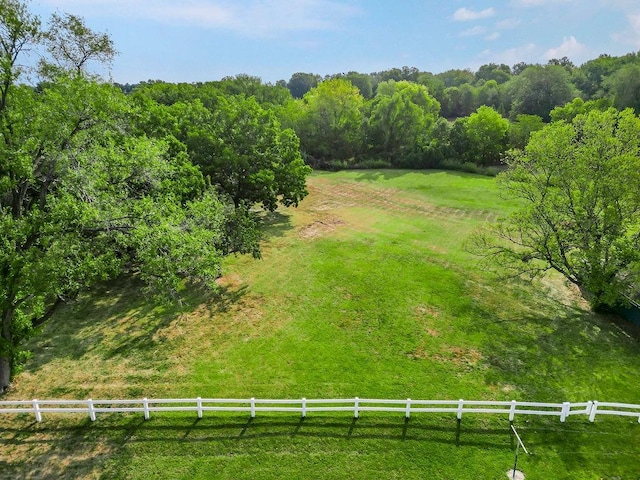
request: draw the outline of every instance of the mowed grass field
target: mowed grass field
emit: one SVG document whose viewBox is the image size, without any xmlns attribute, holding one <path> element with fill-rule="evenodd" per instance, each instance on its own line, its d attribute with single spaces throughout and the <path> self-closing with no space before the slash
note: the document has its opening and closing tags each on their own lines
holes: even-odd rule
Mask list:
<svg viewBox="0 0 640 480">
<path fill-rule="evenodd" d="M 243 257 L 229 259 L 217 296 L 187 289 L 183 307 L 158 306 L 144 297 L 135 281 L 114 282 L 64 308 L 32 343 L 34 355 L 16 381 L 7 399 L 180 397 L 257 398 L 349 398 L 516 400 L 553 402 L 593 400 L 640 403 L 640 344 L 638 332 L 612 316 L 593 315 L 577 293 L 556 276 L 532 283 L 499 280 L 463 248 L 472 231 L 516 210 L 517 205 L 499 196 L 494 179 L 452 172 L 361 171 L 314 174 L 309 181 L 310 194 L 299 207 L 265 215 L 266 231 L 262 261 Z M 309 414 L 305 420 L 288 413 L 259 413 L 252 421 L 248 415 L 206 413 L 202 420 L 190 413 L 155 413 L 146 422 L 140 414 L 102 414 L 94 423 L 84 416 L 45 414 L 42 424 L 25 415 L 0 417 L 0 478 L 227 479 L 504 479 L 513 465 L 515 445 L 506 416 L 469 414 L 458 424 L 454 415 L 415 414 L 406 422 L 403 415 L 363 412 L 357 421 L 345 414 Z M 528 479 L 640 479 L 640 425 L 635 418 L 598 417 L 592 425 L 585 417 L 570 417 L 564 425 L 552 417 L 519 416 L 514 422 L 531 455 L 520 454 L 518 465 Z"/>
</svg>

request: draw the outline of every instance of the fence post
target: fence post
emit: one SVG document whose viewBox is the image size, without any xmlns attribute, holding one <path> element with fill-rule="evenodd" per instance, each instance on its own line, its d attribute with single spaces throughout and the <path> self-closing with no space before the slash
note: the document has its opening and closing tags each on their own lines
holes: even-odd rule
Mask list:
<svg viewBox="0 0 640 480">
<path fill-rule="evenodd" d="M 147 397 L 143 398 L 143 402 L 144 416 L 145 420 L 148 420 L 150 416 L 149 409 L 149 403 Z"/>
<path fill-rule="evenodd" d="M 408 398 L 406 404 L 406 412 L 405 414 L 406 418 L 410 418 L 411 400 L 412 399 Z"/>
<path fill-rule="evenodd" d="M 303 397 L 302 400 L 302 416 L 303 418 L 306 417 L 306 398 Z"/>
<path fill-rule="evenodd" d="M 197 414 L 199 419 L 203 418 L 202 401 L 201 397 L 197 397 Z"/>
<path fill-rule="evenodd" d="M 517 408 L 517 402 L 515 399 L 511 401 L 511 403 L 509 415 L 509 421 L 512 422 L 514 421 L 516 406 Z"/>
<path fill-rule="evenodd" d="M 255 399 L 253 396 L 250 400 L 250 405 L 251 413 L 250 411 L 251 418 L 254 418 L 255 416 Z"/>
<path fill-rule="evenodd" d="M 95 421 L 96 419 L 96 415 L 92 399 L 88 399 L 87 402 L 87 404 L 89 412 L 90 419 L 91 421 Z"/>
<path fill-rule="evenodd" d="M 32 404 L 33 402 L 33 408 L 35 417 L 37 422 L 41 422 L 42 420 L 42 414 L 41 414 L 39 405 L 37 399 L 33 399 Z"/>
<path fill-rule="evenodd" d="M 587 403 L 586 409 L 585 412 L 586 415 L 589 416 L 592 408 L 593 402 L 594 401 L 589 400 Z"/>
<path fill-rule="evenodd" d="M 593 401 L 593 402 L 589 416 L 589 420 L 590 422 L 594 422 L 598 406 L 598 401 Z"/>
<path fill-rule="evenodd" d="M 463 399 L 459 399 L 458 406 L 457 415 L 457 419 L 460 420 L 461 420 L 463 411 L 464 400 Z"/>
<path fill-rule="evenodd" d="M 569 415 L 571 403 L 570 402 L 563 402 L 560 418 L 561 423 L 563 423 L 566 421 L 566 417 Z"/>
<path fill-rule="evenodd" d="M 358 412 L 359 406 L 359 398 L 357 397 L 355 397 L 354 402 L 354 418 L 358 418 L 359 414 L 359 410 Z"/>
</svg>

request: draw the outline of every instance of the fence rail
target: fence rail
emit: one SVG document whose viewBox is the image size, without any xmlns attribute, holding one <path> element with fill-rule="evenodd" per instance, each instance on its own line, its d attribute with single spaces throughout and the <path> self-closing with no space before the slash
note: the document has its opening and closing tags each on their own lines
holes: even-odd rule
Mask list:
<svg viewBox="0 0 640 480">
<path fill-rule="evenodd" d="M 416 413 L 454 413 L 459 421 L 464 414 L 480 413 L 487 414 L 505 414 L 513 422 L 515 415 L 559 416 L 561 422 L 565 422 L 568 416 L 579 415 L 588 416 L 590 422 L 594 422 L 597 415 L 611 415 L 637 417 L 640 424 L 640 405 L 632 404 L 591 401 L 576 403 L 567 402 L 559 403 L 546 403 L 519 401 L 437 400 L 389 399 L 362 399 L 357 397 L 346 399 L 220 399 L 199 397 L 187 399 L 167 399 L 85 400 L 44 400 L 0 401 L 0 414 L 33 414 L 37 422 L 41 422 L 43 413 L 81 413 L 88 414 L 91 420 L 95 421 L 98 413 L 115 413 L 138 412 L 143 413 L 145 419 L 149 419 L 151 412 L 179 411 L 188 412 L 197 412 L 198 418 L 202 418 L 205 412 L 247 412 L 253 419 L 257 412 L 275 412 L 298 413 L 303 417 L 312 412 L 352 412 L 354 418 L 358 418 L 361 412 L 388 412 L 401 413 L 407 418 Z"/>
</svg>

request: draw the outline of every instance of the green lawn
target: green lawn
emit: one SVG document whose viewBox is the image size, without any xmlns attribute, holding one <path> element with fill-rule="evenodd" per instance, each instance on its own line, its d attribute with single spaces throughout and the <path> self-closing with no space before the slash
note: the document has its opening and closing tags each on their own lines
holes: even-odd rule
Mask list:
<svg viewBox="0 0 640 480">
<path fill-rule="evenodd" d="M 240 257 L 229 260 L 217 297 L 188 290 L 185 308 L 158 307 L 143 298 L 135 281 L 112 284 L 64 309 L 33 343 L 35 354 L 16 382 L 9 398 L 233 397 L 282 398 L 378 398 L 522 400 L 555 402 L 592 400 L 640 403 L 640 345 L 637 332 L 612 317 L 593 315 L 572 289 L 555 276 L 533 284 L 502 281 L 489 274 L 463 247 L 470 232 L 515 210 L 516 205 L 500 197 L 492 178 L 450 172 L 366 171 L 313 174 L 309 182 L 311 195 L 297 208 L 266 215 L 267 232 L 261 261 Z M 505 416 L 466 415 L 459 425 L 454 415 L 416 414 L 407 422 L 399 415 L 364 412 L 356 422 L 347 414 L 311 414 L 303 421 L 294 414 L 259 414 L 252 422 L 247 416 L 210 414 L 198 421 L 194 415 L 159 413 L 146 422 L 138 415 L 101 415 L 95 424 L 82 417 L 46 416 L 40 425 L 25 417 L 1 417 L 0 477 L 15 478 L 367 478 L 498 479 L 513 465 L 514 445 Z M 640 426 L 635 418 L 600 418 L 592 425 L 583 417 L 570 417 L 565 425 L 556 418 L 515 417 L 520 434 L 533 455 L 520 457 L 519 466 L 529 479 L 640 479 Z"/>
</svg>

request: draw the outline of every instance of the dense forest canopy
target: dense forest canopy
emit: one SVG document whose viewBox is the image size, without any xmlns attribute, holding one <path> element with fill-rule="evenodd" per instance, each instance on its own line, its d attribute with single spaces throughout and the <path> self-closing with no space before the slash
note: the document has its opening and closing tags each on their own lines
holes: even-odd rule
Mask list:
<svg viewBox="0 0 640 480">
<path fill-rule="evenodd" d="M 189 84 L 167 84 L 160 81 L 120 86 L 125 93 L 139 94 L 151 84 L 156 84 L 155 100 L 162 104 L 172 104 L 179 89 L 211 108 L 215 98 L 235 96 L 254 99 L 260 107 L 272 113 L 282 127 L 292 129 L 300 140 L 300 152 L 310 166 L 329 169 L 381 167 L 432 168 L 462 169 L 473 172 L 495 174 L 503 167 L 502 156 L 511 148 L 524 148 L 531 134 L 551 122 L 570 119 L 579 113 L 595 108 L 602 111 L 612 106 L 619 110 L 640 108 L 640 56 L 636 52 L 617 57 L 604 54 L 577 67 L 567 58 L 553 59 L 543 65 L 520 62 L 512 66 L 492 63 L 481 65 L 475 72 L 468 69 L 454 69 L 436 74 L 413 67 L 404 67 L 369 73 L 352 71 L 323 76 L 307 72 L 295 72 L 288 81 L 281 80 L 273 84 L 265 83 L 258 77 L 242 74 L 217 81 Z M 477 127 L 489 121 L 482 132 Z"/>
</svg>

